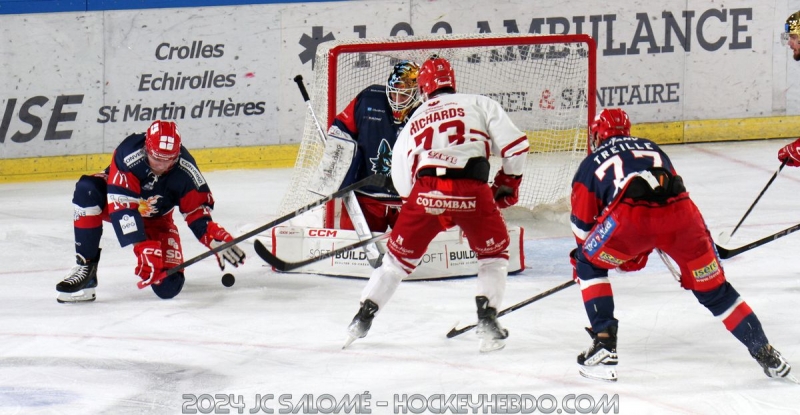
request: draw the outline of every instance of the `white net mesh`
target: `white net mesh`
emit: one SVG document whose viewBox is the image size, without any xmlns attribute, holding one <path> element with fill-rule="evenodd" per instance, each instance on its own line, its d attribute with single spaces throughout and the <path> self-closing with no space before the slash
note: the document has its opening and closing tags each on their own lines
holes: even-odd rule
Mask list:
<svg viewBox="0 0 800 415">
<path fill-rule="evenodd" d="M 519 206 L 531 210 L 541 205 L 563 205 L 570 191 L 570 183 L 579 162 L 586 154 L 586 129 L 594 96 L 594 85 L 590 83 L 590 72 L 595 66 L 589 62 L 590 41 L 583 35 L 551 36 L 501 34 L 473 34 L 421 37 L 398 37 L 329 42 L 322 45 L 316 56 L 313 82 L 309 89 L 313 108 L 323 128 L 327 129 L 335 115 L 346 107 L 361 90 L 372 84 L 385 84 L 394 64 L 403 59 L 412 60 L 420 64 L 433 53 L 449 60 L 455 72 L 458 92 L 486 95 L 500 102 L 517 126 L 527 133 L 531 146 L 521 191 Z M 323 146 L 311 116 L 307 114 L 303 135 L 290 188 L 281 204 L 281 213 L 286 214 L 319 198 L 305 190 L 321 156 Z M 499 167 L 499 160 L 492 160 L 493 169 L 491 178 Z"/>
</svg>

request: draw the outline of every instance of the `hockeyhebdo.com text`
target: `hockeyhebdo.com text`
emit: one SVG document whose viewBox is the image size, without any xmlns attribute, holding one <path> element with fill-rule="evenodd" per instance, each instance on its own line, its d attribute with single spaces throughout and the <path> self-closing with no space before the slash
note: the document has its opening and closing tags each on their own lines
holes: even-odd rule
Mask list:
<svg viewBox="0 0 800 415">
<path fill-rule="evenodd" d="M 394 394 L 391 400 L 382 400 L 372 396 L 368 391 L 361 394 L 338 396 L 328 394 L 304 394 L 300 395 L 284 394 L 259 394 L 249 397 L 231 394 L 183 394 L 182 414 L 189 414 L 389 414 L 578 414 L 619 413 L 619 395 L 609 396 L 605 394 L 598 398 L 588 394 L 568 394 L 560 398 L 550 394 L 535 395 L 529 394 Z"/>
</svg>

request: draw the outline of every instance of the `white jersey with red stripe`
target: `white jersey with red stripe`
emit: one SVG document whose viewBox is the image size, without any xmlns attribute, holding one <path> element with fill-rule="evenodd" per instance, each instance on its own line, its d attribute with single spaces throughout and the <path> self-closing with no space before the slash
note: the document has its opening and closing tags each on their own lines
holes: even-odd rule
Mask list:
<svg viewBox="0 0 800 415">
<path fill-rule="evenodd" d="M 425 168 L 439 168 L 456 169 L 463 168 L 469 159 L 479 157 L 499 156 L 503 158 L 503 171 L 510 175 L 522 175 L 529 146 L 527 136 L 517 128 L 498 102 L 482 95 L 454 93 L 438 95 L 428 100 L 417 109 L 397 138 L 392 157 L 392 178 L 399 195 L 404 198 L 409 196 L 418 170 Z"/>
</svg>

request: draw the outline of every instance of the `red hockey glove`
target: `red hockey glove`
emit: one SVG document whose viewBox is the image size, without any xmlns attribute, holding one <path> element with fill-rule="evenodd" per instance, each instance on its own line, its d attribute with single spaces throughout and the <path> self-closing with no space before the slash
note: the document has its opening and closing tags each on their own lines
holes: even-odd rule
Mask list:
<svg viewBox="0 0 800 415">
<path fill-rule="evenodd" d="M 233 240 L 233 237 L 223 228 L 215 222 L 211 221 L 207 226 L 206 233 L 201 237 L 200 241 L 211 250 L 217 247 Z M 235 267 L 244 263 L 245 257 L 245 253 L 238 247 L 234 245 L 227 248 L 215 254 L 221 270 L 224 270 L 225 266 L 224 262 L 226 261 Z"/>
<path fill-rule="evenodd" d="M 571 251 L 569 255 L 570 257 L 570 263 L 572 267 L 572 277 L 575 282 L 579 284 L 581 283 L 577 274 L 577 258 L 576 260 L 577 252 L 577 248 L 576 248 Z"/>
<path fill-rule="evenodd" d="M 800 137 L 798 139 L 780 149 L 778 153 L 778 158 L 781 162 L 785 161 L 787 165 L 794 167 L 800 166 Z"/>
<path fill-rule="evenodd" d="M 519 198 L 519 187 L 522 180 L 522 176 L 516 176 L 506 175 L 501 169 L 495 176 L 491 189 L 496 203 L 499 208 L 507 208 L 516 204 Z"/>
<path fill-rule="evenodd" d="M 160 242 L 147 240 L 134 245 L 134 252 L 137 256 L 138 262 L 135 273 L 144 280 L 139 283 L 141 288 L 151 284 L 156 283 L 165 277 L 165 273 L 163 267 L 163 255 Z"/>
<path fill-rule="evenodd" d="M 617 268 L 619 271 L 626 272 L 631 272 L 638 271 L 642 269 L 646 266 L 649 255 L 652 251 L 649 251 L 638 255 L 630 260 L 626 261 Z"/>
</svg>

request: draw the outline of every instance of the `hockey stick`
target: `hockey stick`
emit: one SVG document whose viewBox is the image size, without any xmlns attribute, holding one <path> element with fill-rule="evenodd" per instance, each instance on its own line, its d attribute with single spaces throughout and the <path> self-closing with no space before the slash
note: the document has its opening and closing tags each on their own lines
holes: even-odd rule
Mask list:
<svg viewBox="0 0 800 415">
<path fill-rule="evenodd" d="M 760 193 L 754 201 L 734 228 L 730 234 L 726 234 L 724 231 L 720 236 L 720 242 L 727 243 L 730 239 L 733 236 L 745 219 L 753 209 L 763 195 L 770 186 L 787 163 L 788 159 L 782 162 L 782 163 L 772 176 Z"/>
<path fill-rule="evenodd" d="M 279 271 L 288 271 L 322 260 L 333 257 L 339 254 L 374 243 L 391 235 L 387 232 L 356 243 L 332 250 L 320 255 L 311 257 L 301 261 L 295 262 L 287 262 L 278 258 L 269 251 L 259 240 L 255 240 L 254 245 L 256 253 L 266 262 Z"/>
<path fill-rule="evenodd" d="M 362 210 L 356 199 L 354 192 L 350 192 L 343 197 L 344 206 L 356 232 L 360 241 L 364 241 L 369 239 L 373 236 Z M 324 143 L 328 140 L 316 115 L 310 100 L 310 97 L 304 85 L 302 75 L 297 75 L 294 79 L 308 108 L 313 120 L 321 141 Z M 380 267 L 384 253 L 377 244 L 364 244 L 363 249 L 371 266 L 374 268 Z"/>
<path fill-rule="evenodd" d="M 573 279 L 568 281 L 516 304 L 498 312 L 497 317 L 500 317 L 539 300 L 560 291 L 573 285 L 576 283 Z M 447 333 L 446 337 L 451 338 L 473 329 L 478 325 L 476 324 L 471 325 L 459 329 L 453 328 Z"/>
<path fill-rule="evenodd" d="M 296 82 L 314 122 L 315 125 L 320 138 L 323 143 L 327 142 L 327 138 L 316 115 L 311 102 L 310 97 L 306 89 L 304 84 L 302 75 L 297 74 L 293 80 Z"/>
<path fill-rule="evenodd" d="M 679 270 L 675 268 L 675 266 L 672 262 L 669 256 L 660 249 L 656 249 L 656 250 L 662 261 L 676 280 L 676 281 L 681 282 L 681 274 Z"/>
<path fill-rule="evenodd" d="M 771 235 L 737 248 L 725 248 L 719 245 L 716 245 L 717 251 L 721 259 L 728 259 L 747 251 L 768 243 L 799 230 L 800 230 L 800 224 L 798 224 Z"/>
<path fill-rule="evenodd" d="M 166 276 L 171 275 L 208 257 L 224 250 L 264 231 L 285 222 L 327 202 L 339 198 L 356 189 L 369 185 L 383 186 L 386 181 L 386 176 L 377 174 L 369 176 L 364 179 L 301 208 L 285 215 L 273 221 L 261 226 L 217 247 L 192 258 L 166 271 Z"/>
<path fill-rule="evenodd" d="M 344 206 L 360 241 L 368 240 L 373 236 L 362 210 L 358 202 L 354 192 L 350 192 L 342 198 Z M 383 257 L 385 253 L 379 244 L 369 244 L 362 247 L 365 253 L 368 261 L 372 268 L 377 268 L 381 265 Z"/>
</svg>

